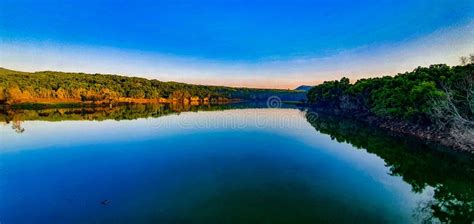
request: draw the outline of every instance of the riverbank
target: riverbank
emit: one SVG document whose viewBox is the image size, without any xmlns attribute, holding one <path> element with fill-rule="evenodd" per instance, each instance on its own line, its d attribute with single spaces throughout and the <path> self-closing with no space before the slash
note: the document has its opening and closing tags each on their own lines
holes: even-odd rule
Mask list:
<svg viewBox="0 0 474 224">
<path fill-rule="evenodd" d="M 466 142 L 458 141 L 449 128 L 439 128 L 432 125 L 428 125 L 416 124 L 405 120 L 397 119 L 390 119 L 379 117 L 370 113 L 353 110 L 345 110 L 311 106 L 312 105 L 299 105 L 310 108 L 313 112 L 322 113 L 330 115 L 334 115 L 357 120 L 360 121 L 365 122 L 373 126 L 398 134 L 412 136 L 421 140 L 429 141 L 435 143 L 460 151 L 462 151 L 474 154 L 474 145 L 466 144 Z"/>
<path fill-rule="evenodd" d="M 238 99 L 218 98 L 214 98 L 210 99 L 206 98 L 201 99 L 198 97 L 194 97 L 182 99 L 174 99 L 158 98 L 154 99 L 136 98 L 127 98 L 123 97 L 112 100 L 84 101 L 77 99 L 45 99 L 47 98 L 29 99 L 21 100 L 13 102 L 6 102 L 0 103 L 0 109 L 5 109 L 9 108 L 18 109 L 36 109 L 59 108 L 67 108 L 90 107 L 111 107 L 129 104 L 176 104 L 191 105 L 195 106 L 199 105 L 222 104 L 241 102 L 242 100 Z"/>
</svg>

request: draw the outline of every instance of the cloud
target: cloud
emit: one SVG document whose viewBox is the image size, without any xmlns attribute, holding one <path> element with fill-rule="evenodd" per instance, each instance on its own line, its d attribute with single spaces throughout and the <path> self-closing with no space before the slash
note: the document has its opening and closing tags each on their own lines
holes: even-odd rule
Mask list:
<svg viewBox="0 0 474 224">
<path fill-rule="evenodd" d="M 453 65 L 458 64 L 460 56 L 474 53 L 474 20 L 466 24 L 439 30 L 422 38 L 396 43 L 374 46 L 364 46 L 354 49 L 340 52 L 329 57 L 318 58 L 306 57 L 294 58 L 286 60 L 274 60 L 247 62 L 217 61 L 195 58 L 184 58 L 176 56 L 155 53 L 94 46 L 74 46 L 45 41 L 30 41 L 0 40 L 0 66 L 15 70 L 30 71 L 49 70 L 92 73 L 105 73 L 154 78 L 166 81 L 176 81 L 202 84 L 275 88 L 293 88 L 302 84 L 317 84 L 325 80 L 338 79 L 343 76 L 355 79 L 384 75 L 391 75 L 401 72 L 409 71 L 419 66 L 427 66 L 431 64 L 442 63 Z"/>
</svg>

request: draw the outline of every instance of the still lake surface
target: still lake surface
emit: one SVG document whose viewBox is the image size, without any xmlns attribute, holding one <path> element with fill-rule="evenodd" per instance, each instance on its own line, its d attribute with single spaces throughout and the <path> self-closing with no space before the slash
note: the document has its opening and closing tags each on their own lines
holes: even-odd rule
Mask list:
<svg viewBox="0 0 474 224">
<path fill-rule="evenodd" d="M 473 221 L 474 197 L 474 157 L 404 137 L 397 137 L 355 121 L 315 113 L 303 108 L 264 108 L 260 105 L 231 105 L 208 107 L 171 108 L 165 105 L 136 105 L 113 108 L 22 110 L 2 112 L 0 120 L 0 223 L 11 223 L 335 223 L 411 223 L 447 221 L 469 223 Z"/>
</svg>

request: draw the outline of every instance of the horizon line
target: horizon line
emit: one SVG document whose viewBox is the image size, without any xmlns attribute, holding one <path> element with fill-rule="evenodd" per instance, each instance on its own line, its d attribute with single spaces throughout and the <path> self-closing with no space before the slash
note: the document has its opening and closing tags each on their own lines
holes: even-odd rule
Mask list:
<svg viewBox="0 0 474 224">
<path fill-rule="evenodd" d="M 459 66 L 463 66 L 462 64 L 450 65 L 446 63 L 435 63 L 428 66 L 417 66 L 416 68 L 402 72 L 399 72 L 395 74 L 378 75 L 367 77 L 360 77 L 356 79 L 352 79 L 348 77 L 341 75 L 339 79 L 335 79 L 325 80 L 315 85 L 310 85 L 303 83 L 292 88 L 276 88 L 254 87 L 243 86 L 229 85 L 222 85 L 206 84 L 187 82 L 178 81 L 172 80 L 162 80 L 155 78 L 151 78 L 149 77 L 130 74 L 126 74 L 104 73 L 96 72 L 94 73 L 77 71 L 51 70 L 24 71 L 14 69 L 10 69 L 0 65 L 0 69 L 6 70 L 14 72 L 28 73 L 33 74 L 33 73 L 48 72 L 66 73 L 81 74 L 92 75 L 96 74 L 101 75 L 119 76 L 133 78 L 142 78 L 148 80 L 154 80 L 162 82 L 170 82 L 187 84 L 192 85 L 223 87 L 255 89 L 282 90 L 295 90 L 299 87 L 304 86 L 316 86 L 323 83 L 327 81 L 337 81 L 343 78 L 348 78 L 350 81 L 350 83 L 354 83 L 358 81 L 358 80 L 375 78 L 379 78 L 387 76 L 394 77 L 400 74 L 411 72 L 419 68 L 426 68 L 435 65 L 446 65 L 452 67 Z"/>
</svg>

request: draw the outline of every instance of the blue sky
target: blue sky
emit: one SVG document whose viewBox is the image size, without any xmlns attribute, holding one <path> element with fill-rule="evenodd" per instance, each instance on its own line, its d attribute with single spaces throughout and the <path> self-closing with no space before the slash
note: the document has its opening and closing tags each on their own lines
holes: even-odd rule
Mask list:
<svg viewBox="0 0 474 224">
<path fill-rule="evenodd" d="M 344 75 L 356 78 L 384 73 L 399 72 L 420 65 L 443 62 L 454 63 L 460 55 L 474 53 L 473 38 L 474 2 L 470 0 L 355 1 L 344 0 L 310 1 L 182 1 L 175 0 L 165 1 L 10 1 L 0 0 L 0 33 L 1 41 L 0 66 L 24 70 L 58 70 L 115 73 L 198 83 L 290 88 L 300 81 L 310 84 Z M 428 53 L 438 48 L 438 54 L 420 60 L 421 56 Z M 348 62 L 341 64 L 341 60 L 357 61 L 364 66 L 358 67 Z M 372 58 L 385 58 L 383 67 Z"/>
</svg>

